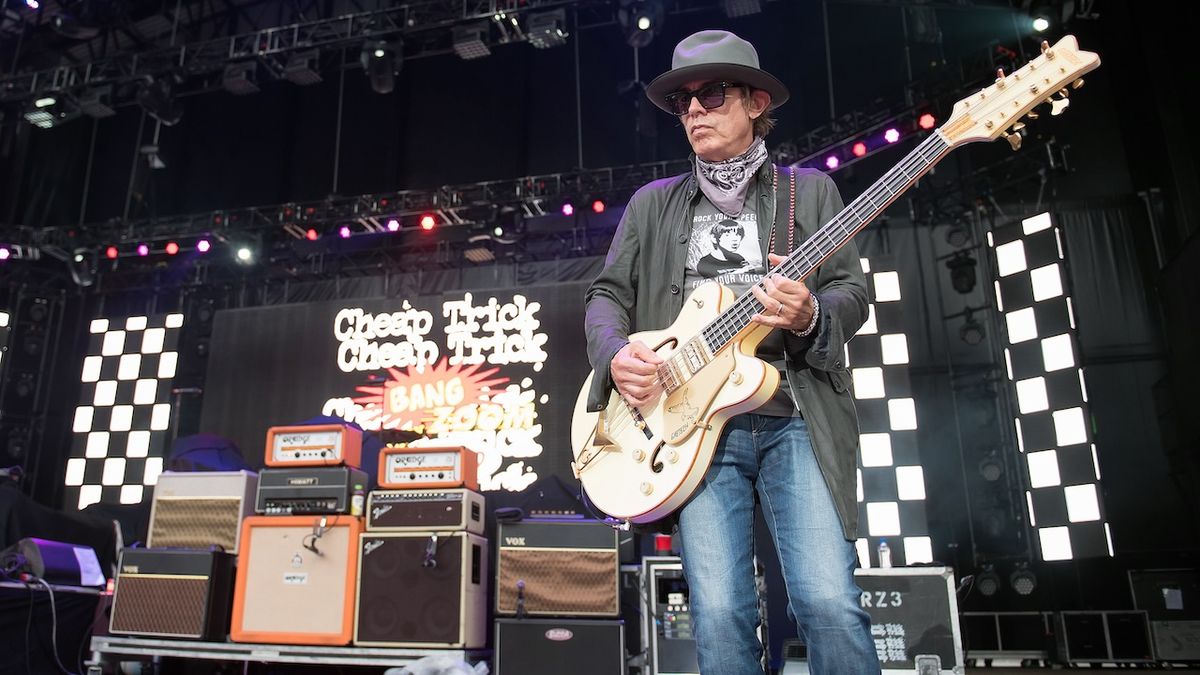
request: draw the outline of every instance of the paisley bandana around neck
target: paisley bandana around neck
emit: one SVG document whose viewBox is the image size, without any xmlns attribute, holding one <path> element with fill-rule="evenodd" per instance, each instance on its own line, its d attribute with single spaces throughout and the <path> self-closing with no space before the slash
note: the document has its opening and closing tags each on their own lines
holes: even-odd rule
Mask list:
<svg viewBox="0 0 1200 675">
<path fill-rule="evenodd" d="M 741 213 L 751 178 L 768 158 L 768 153 L 762 138 L 757 138 L 747 151 L 738 156 L 718 162 L 708 162 L 696 157 L 696 173 L 701 190 L 720 211 L 729 216 L 736 216 Z"/>
</svg>

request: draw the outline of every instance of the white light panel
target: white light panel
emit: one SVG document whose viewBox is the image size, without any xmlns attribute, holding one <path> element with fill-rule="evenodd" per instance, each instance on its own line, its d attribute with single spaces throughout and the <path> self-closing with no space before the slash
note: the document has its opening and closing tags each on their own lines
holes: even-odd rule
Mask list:
<svg viewBox="0 0 1200 675">
<path fill-rule="evenodd" d="M 1033 296 L 1036 303 L 1063 295 L 1063 289 L 1062 278 L 1059 265 L 1054 263 L 1049 265 L 1032 270 L 1030 276 L 1033 289 Z"/>
<path fill-rule="evenodd" d="M 860 448 L 862 465 L 868 467 L 892 466 L 893 460 L 890 433 L 867 433 L 860 435 Z"/>
<path fill-rule="evenodd" d="M 1097 521 L 1101 520 L 1096 486 L 1093 482 L 1085 484 L 1068 486 L 1064 488 L 1067 506 L 1068 518 L 1072 523 Z"/>
<path fill-rule="evenodd" d="M 1064 560 L 1069 560 L 1073 558 L 1073 554 L 1068 526 L 1063 526 L 1038 528 L 1038 533 L 1041 546 L 1043 560 L 1049 561 Z"/>
<path fill-rule="evenodd" d="M 898 498 L 902 501 L 924 500 L 926 496 L 924 482 L 923 470 L 920 465 L 913 466 L 900 466 L 895 468 L 898 491 Z"/>
<path fill-rule="evenodd" d="M 1027 266 L 1023 241 L 1018 240 L 995 247 L 999 277 L 1005 277 L 1026 270 Z"/>
<path fill-rule="evenodd" d="M 917 429 L 917 423 L 914 399 L 909 398 L 902 399 L 888 399 L 888 409 L 891 428 L 894 431 L 913 430 Z"/>
<path fill-rule="evenodd" d="M 1040 488 L 1061 485 L 1061 480 L 1056 450 L 1051 449 L 1041 451 L 1029 452 L 1025 454 L 1028 464 L 1031 488 Z"/>
<path fill-rule="evenodd" d="M 905 334 L 901 333 L 881 335 L 880 340 L 883 364 L 888 365 L 907 364 L 909 361 L 909 357 L 907 341 Z"/>
<path fill-rule="evenodd" d="M 177 343 L 183 323 L 183 314 L 134 316 L 119 319 L 97 318 L 88 324 L 90 344 L 83 360 L 80 381 L 83 386 L 82 402 L 75 410 L 72 424 L 75 440 L 64 478 L 67 504 L 82 508 L 95 503 L 138 504 L 153 493 L 145 488 L 154 485 L 164 466 L 163 451 L 172 419 L 169 390 L 178 367 Z"/>
<path fill-rule="evenodd" d="M 896 502 L 867 502 L 866 507 L 869 525 L 869 534 L 876 537 L 897 536 L 901 534 L 898 506 Z"/>
<path fill-rule="evenodd" d="M 852 369 L 855 397 L 861 399 L 873 399 L 884 398 L 885 394 L 882 368 L 876 367 L 866 367 Z"/>
<path fill-rule="evenodd" d="M 1049 406 L 1044 377 L 1035 377 L 1016 381 L 1016 387 L 1019 410 L 1023 414 L 1047 410 Z"/>
<path fill-rule="evenodd" d="M 905 560 L 906 565 L 926 564 L 933 563 L 932 541 L 930 536 L 918 536 L 916 537 L 904 537 L 903 540 Z"/>
<path fill-rule="evenodd" d="M 1064 334 L 1042 339 L 1043 366 L 1047 373 L 1073 367 L 1077 364 L 1074 355 L 1074 349 L 1071 342 L 1070 334 Z"/>
<path fill-rule="evenodd" d="M 891 271 L 887 272 L 878 272 L 873 275 L 875 287 L 875 302 L 892 302 L 901 300 L 901 291 L 897 272 Z"/>
</svg>

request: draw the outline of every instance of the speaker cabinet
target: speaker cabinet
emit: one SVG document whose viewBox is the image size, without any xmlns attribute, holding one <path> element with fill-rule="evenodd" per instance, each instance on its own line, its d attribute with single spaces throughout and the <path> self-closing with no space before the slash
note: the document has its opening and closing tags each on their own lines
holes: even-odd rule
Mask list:
<svg viewBox="0 0 1200 675">
<path fill-rule="evenodd" d="M 518 605 L 522 605 L 524 613 L 531 616 L 617 616 L 619 612 L 618 588 L 619 578 L 617 531 L 598 521 L 525 521 L 500 523 L 498 527 L 496 610 L 499 615 L 518 615 Z"/>
<path fill-rule="evenodd" d="M 616 620 L 538 619 L 497 619 L 494 648 L 496 675 L 561 675 L 568 672 L 572 675 L 622 675 L 626 673 L 623 623 Z"/>
<path fill-rule="evenodd" d="M 343 515 L 324 516 L 250 516 L 244 521 L 241 535 L 243 545 L 236 582 L 231 637 L 233 641 L 311 645 L 345 645 L 351 641 L 361 518 Z"/>
<path fill-rule="evenodd" d="M 359 562 L 359 578 L 354 643 L 358 645 L 475 648 L 485 646 L 487 622 L 486 610 L 487 544 L 484 538 L 466 532 L 438 533 L 427 532 L 381 533 L 362 534 Z"/>
<path fill-rule="evenodd" d="M 121 553 L 111 610 L 110 633 L 121 634 L 224 641 L 229 625 L 235 556 L 220 551 L 126 548 Z"/>
<path fill-rule="evenodd" d="M 422 532 L 452 530 L 463 530 L 482 535 L 484 524 L 484 496 L 470 489 L 442 489 L 438 490 L 376 490 L 369 493 L 367 502 L 366 527 L 368 531 L 407 531 Z"/>
<path fill-rule="evenodd" d="M 258 480 L 258 474 L 248 471 L 225 472 L 164 472 L 159 475 L 154 491 L 147 544 L 149 548 L 179 548 L 208 549 L 215 546 L 230 553 L 238 553 L 241 520 L 253 513 Z"/>
</svg>

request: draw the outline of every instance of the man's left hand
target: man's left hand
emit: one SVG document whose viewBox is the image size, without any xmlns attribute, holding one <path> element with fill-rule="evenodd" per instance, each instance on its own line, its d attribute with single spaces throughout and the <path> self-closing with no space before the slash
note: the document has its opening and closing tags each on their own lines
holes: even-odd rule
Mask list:
<svg viewBox="0 0 1200 675">
<path fill-rule="evenodd" d="M 778 274 L 764 276 L 761 283 L 751 287 L 752 293 L 765 309 L 763 313 L 755 314 L 751 319 L 756 323 L 786 330 L 804 330 L 810 326 L 814 310 L 812 296 L 806 285 L 801 281 L 792 280 Z M 769 263 L 773 267 L 784 261 L 785 257 L 772 254 L 768 254 Z"/>
</svg>

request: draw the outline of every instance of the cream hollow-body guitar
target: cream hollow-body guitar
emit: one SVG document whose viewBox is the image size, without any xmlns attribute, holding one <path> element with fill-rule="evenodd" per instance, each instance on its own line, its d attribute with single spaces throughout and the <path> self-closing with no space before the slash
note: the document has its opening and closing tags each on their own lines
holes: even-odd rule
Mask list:
<svg viewBox="0 0 1200 675">
<path fill-rule="evenodd" d="M 755 357 L 756 348 L 771 329 L 750 321 L 763 307 L 749 291 L 736 299 L 731 291 L 716 284 L 704 284 L 688 297 L 678 318 L 665 330 L 639 332 L 629 337 L 644 342 L 665 360 L 657 372 L 665 392 L 639 409 L 628 404 L 615 390 L 602 411 L 589 412 L 586 404 L 594 373 L 587 378 L 577 398 L 572 421 L 573 470 L 592 503 L 611 517 L 636 523 L 650 522 L 666 516 L 683 505 L 699 485 L 710 464 L 723 426 L 732 416 L 755 409 L 772 397 L 780 381 L 777 370 Z M 964 144 L 1005 138 L 1018 150 L 1025 117 L 1036 118 L 1035 106 L 1049 101 L 1052 115 L 1060 114 L 1068 105 L 1067 88 L 1081 86 L 1080 76 L 1100 65 L 1098 54 L 1079 50 L 1074 36 L 1066 36 L 1052 46 L 1042 43 L 1042 54 L 1010 74 L 999 72 L 995 83 L 955 104 L 951 116 L 894 167 L 769 272 L 803 280 L 952 150 Z"/>
</svg>

